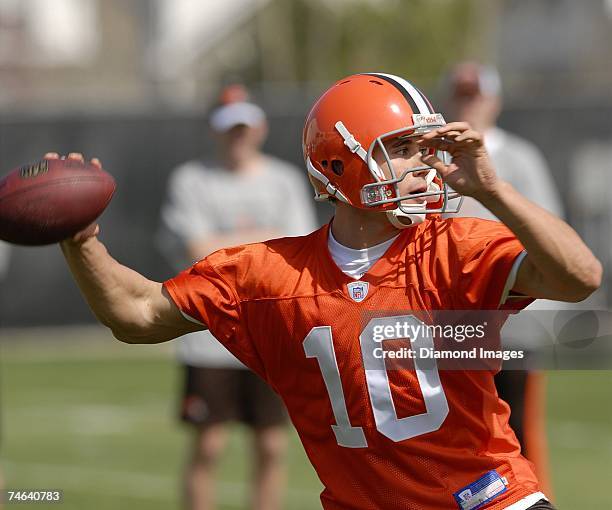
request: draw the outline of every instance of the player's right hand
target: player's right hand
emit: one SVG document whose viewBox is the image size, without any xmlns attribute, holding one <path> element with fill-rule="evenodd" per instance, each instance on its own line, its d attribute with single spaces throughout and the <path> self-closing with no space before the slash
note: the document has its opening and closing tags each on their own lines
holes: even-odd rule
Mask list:
<svg viewBox="0 0 612 510">
<path fill-rule="evenodd" d="M 71 238 L 67 239 L 61 243 L 67 242 L 75 244 L 81 244 L 90 238 L 98 235 L 100 230 L 99 226 L 96 221 L 77 233 Z M 53 152 L 49 152 L 44 155 L 43 159 L 61 159 L 76 160 L 84 163 L 84 156 L 80 153 L 70 153 L 66 156 L 61 156 L 57 153 Z M 100 169 L 102 168 L 101 161 L 97 158 L 91 158 L 90 163 Z"/>
<path fill-rule="evenodd" d="M 424 134 L 415 141 L 422 147 L 432 148 L 449 152 L 452 157 L 452 162 L 447 164 L 439 159 L 436 155 L 430 154 L 422 157 L 422 161 L 434 168 L 453 189 L 463 195 L 472 197 L 482 202 L 483 200 L 495 195 L 500 183 L 492 163 L 485 147 L 483 135 L 475 130 L 467 122 L 453 122 Z"/>
</svg>

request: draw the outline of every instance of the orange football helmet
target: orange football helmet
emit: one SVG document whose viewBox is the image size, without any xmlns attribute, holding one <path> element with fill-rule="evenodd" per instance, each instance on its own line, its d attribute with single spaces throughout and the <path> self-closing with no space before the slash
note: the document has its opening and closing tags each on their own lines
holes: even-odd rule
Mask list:
<svg viewBox="0 0 612 510">
<path fill-rule="evenodd" d="M 413 168 L 395 169 L 382 142 L 394 138 L 415 137 L 445 124 L 443 116 L 435 111 L 426 97 L 408 81 L 393 75 L 378 73 L 365 73 L 350 76 L 338 81 L 325 92 L 313 106 L 306 120 L 303 135 L 303 150 L 310 181 L 315 189 L 315 200 L 328 200 L 332 197 L 355 207 L 386 212 L 390 221 L 398 228 L 405 228 L 422 222 L 428 213 L 458 212 L 463 198 L 454 209 L 449 206 L 449 200 L 460 197 L 450 189 L 432 167 L 423 165 Z M 424 192 L 401 196 L 398 185 L 409 173 L 429 171 L 426 178 L 428 189 Z M 380 147 L 392 174 L 390 178 L 385 175 L 372 156 L 375 146 Z M 448 154 L 438 150 L 438 158 L 448 161 Z"/>
</svg>

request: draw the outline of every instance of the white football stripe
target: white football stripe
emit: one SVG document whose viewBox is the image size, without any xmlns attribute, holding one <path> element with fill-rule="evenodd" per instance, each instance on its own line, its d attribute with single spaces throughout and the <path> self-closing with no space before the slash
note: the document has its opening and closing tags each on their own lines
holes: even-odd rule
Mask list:
<svg viewBox="0 0 612 510">
<path fill-rule="evenodd" d="M 428 113 L 433 113 L 419 92 L 414 86 L 404 79 L 400 77 L 394 75 L 383 73 L 374 73 L 383 76 L 384 76 L 394 81 L 404 88 L 409 94 L 412 98 L 420 111 L 415 113 L 427 114 Z"/>
</svg>

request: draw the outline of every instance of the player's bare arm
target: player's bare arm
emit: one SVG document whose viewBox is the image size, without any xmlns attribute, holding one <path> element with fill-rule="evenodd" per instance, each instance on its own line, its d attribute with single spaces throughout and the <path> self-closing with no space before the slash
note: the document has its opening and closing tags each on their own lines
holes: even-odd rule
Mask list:
<svg viewBox="0 0 612 510">
<path fill-rule="evenodd" d="M 536 298 L 540 298 L 576 302 L 583 300 L 600 286 L 603 272 L 601 264 L 573 229 L 566 223 L 522 196 L 508 183 L 499 179 L 496 175 L 484 146 L 482 135 L 474 130 L 466 123 L 456 121 L 422 136 L 417 142 L 423 146 L 435 147 L 449 152 L 453 157 L 452 164 L 446 165 L 434 156 L 425 156 L 423 160 L 434 167 L 452 188 L 460 193 L 477 199 L 511 229 L 524 246 L 528 253 L 519 270 L 513 291 Z"/>
<path fill-rule="evenodd" d="M 184 318 L 172 300 L 167 294 L 161 283 L 152 281 L 116 261 L 108 252 L 106 248 L 97 238 L 98 226 L 93 225 L 60 244 L 71 271 L 81 291 L 98 320 L 110 329 L 118 340 L 128 343 L 160 343 L 193 331 L 205 328 Z M 68 159 L 83 159 L 81 154 L 69 154 Z M 60 157 L 51 152 L 44 157 L 50 159 Z M 95 159 L 91 162 L 99 167 L 99 161 Z"/>
</svg>

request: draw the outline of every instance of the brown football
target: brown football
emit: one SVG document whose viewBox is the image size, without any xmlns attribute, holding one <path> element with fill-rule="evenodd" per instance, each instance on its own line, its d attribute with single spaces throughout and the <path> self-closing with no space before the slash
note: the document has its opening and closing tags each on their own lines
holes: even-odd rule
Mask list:
<svg viewBox="0 0 612 510">
<path fill-rule="evenodd" d="M 71 159 L 44 159 L 36 163 L 15 169 L 0 180 L 0 239 L 11 243 L 30 246 L 52 244 L 72 236 L 93 222 L 104 210 L 110 201 L 115 190 L 115 181 L 111 175 L 91 164 Z"/>
</svg>

